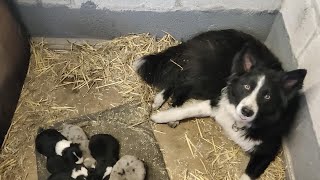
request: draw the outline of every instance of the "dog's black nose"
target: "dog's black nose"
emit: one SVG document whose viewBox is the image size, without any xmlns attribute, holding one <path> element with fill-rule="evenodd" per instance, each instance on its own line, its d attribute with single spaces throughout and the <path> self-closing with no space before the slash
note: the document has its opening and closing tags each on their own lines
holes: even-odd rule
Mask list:
<svg viewBox="0 0 320 180">
<path fill-rule="evenodd" d="M 244 106 L 241 111 L 242 114 L 247 117 L 251 117 L 254 113 L 253 110 L 252 110 L 249 108 L 245 106 Z"/>
</svg>

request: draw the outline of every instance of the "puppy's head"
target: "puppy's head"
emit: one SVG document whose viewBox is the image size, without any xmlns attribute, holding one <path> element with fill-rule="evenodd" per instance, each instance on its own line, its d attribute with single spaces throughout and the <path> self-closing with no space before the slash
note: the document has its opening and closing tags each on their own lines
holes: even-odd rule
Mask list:
<svg viewBox="0 0 320 180">
<path fill-rule="evenodd" d="M 282 70 L 276 70 L 272 69 L 263 62 L 269 61 L 263 57 L 258 57 L 253 50 L 246 46 L 235 56 L 232 69 L 232 74 L 228 82 L 228 96 L 230 103 L 234 105 L 234 109 L 232 113 L 235 119 L 241 123 L 250 125 L 257 117 L 262 116 L 266 117 L 270 115 L 270 122 L 263 122 L 266 123 L 274 123 L 271 121 L 278 119 L 283 109 L 285 109 L 289 100 L 296 95 L 303 85 L 303 81 L 307 71 L 303 69 L 294 70 L 289 72 L 285 72 Z"/>
<path fill-rule="evenodd" d="M 78 180 L 86 180 L 88 176 L 90 171 L 88 169 L 81 165 L 77 165 L 72 171 L 71 176 L 71 178 Z"/>
<path fill-rule="evenodd" d="M 81 150 L 80 149 L 80 145 L 76 143 L 72 143 L 71 142 L 70 147 L 66 148 L 62 153 L 62 155 L 68 162 L 72 162 L 76 164 L 82 164 L 83 162 L 83 155 Z"/>
</svg>

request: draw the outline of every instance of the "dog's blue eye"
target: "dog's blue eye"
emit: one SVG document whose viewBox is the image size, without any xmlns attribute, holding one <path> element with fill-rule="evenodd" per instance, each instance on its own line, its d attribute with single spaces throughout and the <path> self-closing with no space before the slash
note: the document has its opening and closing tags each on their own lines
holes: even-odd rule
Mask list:
<svg viewBox="0 0 320 180">
<path fill-rule="evenodd" d="M 269 94 L 268 94 L 263 97 L 267 100 L 269 100 L 271 98 Z"/>
<path fill-rule="evenodd" d="M 244 85 L 244 87 L 246 90 L 250 90 L 250 85 Z"/>
</svg>

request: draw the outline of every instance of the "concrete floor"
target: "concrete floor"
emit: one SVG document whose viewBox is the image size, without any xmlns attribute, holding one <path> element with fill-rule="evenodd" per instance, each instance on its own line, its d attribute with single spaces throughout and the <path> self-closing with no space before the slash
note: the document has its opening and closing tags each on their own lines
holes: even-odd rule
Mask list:
<svg viewBox="0 0 320 180">
<path fill-rule="evenodd" d="M 160 147 L 170 179 L 175 180 L 185 179 L 189 180 L 198 179 L 210 180 L 215 179 L 219 180 L 222 179 L 238 179 L 243 171 L 248 160 L 247 156 L 236 145 L 223 135 L 219 126 L 211 119 L 195 119 L 182 122 L 178 127 L 173 129 L 165 124 L 155 124 L 148 120 L 148 113 L 144 113 L 140 118 L 136 118 L 129 124 L 133 124 L 140 120 L 150 123 L 148 127 L 152 130 Z M 41 112 L 30 112 L 30 104 L 26 102 L 20 107 L 18 115 L 24 114 L 28 111 L 31 115 L 28 114 L 25 121 L 18 121 L 22 124 L 25 123 L 27 128 L 22 130 L 20 129 L 14 133 L 17 139 L 26 139 L 24 135 L 29 135 L 40 125 L 37 123 L 47 124 L 71 118 L 99 112 L 121 105 L 123 101 L 121 94 L 111 86 L 103 91 L 93 91 L 89 92 L 84 88 L 76 92 L 72 91 L 70 87 L 66 86 L 61 86 L 52 90 L 56 83 L 46 76 L 39 76 L 29 73 L 23 90 L 21 101 L 32 100 L 36 102 L 41 102 L 40 106 L 46 106 L 46 100 L 51 107 L 56 104 L 63 107 L 72 107 L 71 113 L 63 111 L 53 112 L 51 119 L 38 120 L 43 118 Z M 27 140 L 28 144 L 23 151 L 23 158 L 21 162 L 25 176 L 20 179 L 33 180 L 38 179 L 37 174 L 36 158 L 33 147 L 34 142 L 30 136 Z M 277 161 L 271 166 L 262 179 L 275 180 L 283 179 L 283 163 L 280 157 Z M 26 133 L 30 128 L 30 132 Z"/>
<path fill-rule="evenodd" d="M 164 124 L 158 125 L 153 125 L 153 131 L 163 154 L 165 162 L 169 175 L 172 180 L 178 180 L 183 178 L 187 170 L 192 171 L 196 169 L 205 172 L 204 166 L 203 165 L 198 157 L 193 157 L 186 142 L 185 136 L 186 132 L 190 138 L 198 137 L 198 129 L 194 121 L 187 121 L 180 124 L 177 128 L 173 129 Z M 79 115 L 89 114 L 105 110 L 121 104 L 122 97 L 117 92 L 117 91 L 111 88 L 110 90 L 101 94 L 97 98 L 97 94 L 90 94 L 84 97 L 83 96 L 82 92 L 76 94 L 66 89 L 62 88 L 53 92 L 51 96 L 55 97 L 58 104 L 62 104 L 66 106 L 76 105 L 76 107 L 79 111 Z M 26 179 L 31 180 L 37 179 L 36 158 L 31 150 L 26 157 L 28 160 L 28 171 L 29 173 Z M 209 150 L 211 145 L 209 144 L 203 144 L 201 148 Z M 129 119 L 133 124 L 142 119 Z M 84 128 L 89 129 L 88 133 L 91 134 L 90 130 L 95 128 Z M 109 132 L 109 128 L 105 128 L 105 132 Z M 209 119 L 207 122 L 214 124 Z M 129 113 L 127 116 L 131 117 Z M 100 133 L 104 131 L 101 129 Z M 130 152 L 125 150 L 128 154 Z M 144 119 L 147 117 L 141 117 Z M 107 120 L 108 116 L 105 117 Z M 150 124 L 148 127 L 151 128 Z M 74 121 L 74 119 L 69 121 Z"/>
</svg>

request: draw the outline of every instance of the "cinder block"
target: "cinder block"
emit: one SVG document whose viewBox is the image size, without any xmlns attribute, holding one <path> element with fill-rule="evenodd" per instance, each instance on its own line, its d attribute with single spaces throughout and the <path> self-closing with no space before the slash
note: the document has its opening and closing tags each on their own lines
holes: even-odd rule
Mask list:
<svg viewBox="0 0 320 180">
<path fill-rule="evenodd" d="M 198 1 L 192 0 L 176 0 L 178 1 L 182 8 L 192 10 L 197 10 L 228 9 L 239 9 L 257 11 L 266 11 L 264 10 L 271 11 L 278 10 L 280 7 L 282 1 L 280 0 L 250 0 L 240 0 L 242 1 L 236 0 L 202 0 Z"/>
<path fill-rule="evenodd" d="M 41 0 L 42 4 L 45 6 L 66 6 L 70 5 L 72 0 Z"/>
<path fill-rule="evenodd" d="M 302 51 L 305 47 L 316 31 L 317 27 L 317 23 L 315 9 L 312 0 L 285 0 L 282 6 L 281 10 L 290 39 L 291 44 L 293 52 L 296 57 L 299 57 Z"/>
<path fill-rule="evenodd" d="M 92 3 L 96 5 L 97 9 L 106 9 L 116 11 L 123 11 L 127 10 L 136 11 L 168 11 L 174 9 L 175 5 L 175 0 L 124 0 L 90 0 L 90 3 Z M 89 2 L 89 0 L 72 0 L 72 4 L 71 7 L 74 8 L 81 8 L 84 4 Z"/>
<path fill-rule="evenodd" d="M 138 11 L 156 11 L 160 12 L 169 11 L 180 10 L 185 11 L 189 10 L 210 11 L 218 9 L 225 10 L 232 9 L 236 9 L 252 11 L 271 11 L 280 10 L 281 0 L 271 0 L 267 1 L 263 0 L 254 0 L 256 1 L 248 0 L 244 0 L 240 1 L 234 0 L 223 0 L 225 1 L 217 0 L 202 0 L 198 1 L 190 0 L 136 0 L 74 0 L 42 0 L 42 4 L 49 6 L 60 6 L 62 5 L 77 9 L 85 7 L 83 4 L 90 3 L 94 5 L 98 9 L 107 9 L 117 11 L 129 10 Z M 23 1 L 29 3 L 28 0 L 18 0 Z M 35 2 L 38 0 L 30 0 Z"/>
<path fill-rule="evenodd" d="M 15 0 L 18 2 L 16 3 L 23 4 L 29 4 L 27 5 L 31 4 L 30 5 L 38 3 L 37 2 L 37 0 Z"/>
<path fill-rule="evenodd" d="M 281 14 L 280 15 L 279 13 L 275 19 L 269 34 L 265 42 L 265 43 L 270 50 L 278 57 L 281 62 L 284 69 L 287 70 L 292 70 L 297 68 L 297 63 L 296 59 L 293 55 L 291 47 L 290 42 L 284 23 L 284 21 Z"/>
<path fill-rule="evenodd" d="M 320 97 L 320 84 L 319 82 L 310 87 L 305 91 L 305 95 L 306 97 L 309 110 L 313 125 L 313 128 L 315 132 L 318 143 L 320 144 L 320 123 L 319 119 L 320 115 L 319 107 Z"/>
<path fill-rule="evenodd" d="M 305 80 L 305 89 L 307 89 L 316 84 L 320 83 L 320 77 L 319 79 L 320 69 L 320 59 L 319 61 L 320 53 L 320 35 L 317 35 L 310 43 L 304 50 L 298 60 L 298 67 L 301 68 L 306 68 L 308 71 L 308 73 Z"/>
</svg>

